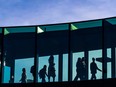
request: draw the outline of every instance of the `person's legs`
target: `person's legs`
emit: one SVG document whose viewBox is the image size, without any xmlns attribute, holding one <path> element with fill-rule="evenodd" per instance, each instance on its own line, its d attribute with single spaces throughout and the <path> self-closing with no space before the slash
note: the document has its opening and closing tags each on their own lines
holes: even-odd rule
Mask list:
<svg viewBox="0 0 116 87">
<path fill-rule="evenodd" d="M 48 76 L 48 82 L 50 82 L 50 76 Z"/>
<path fill-rule="evenodd" d="M 33 82 L 34 80 L 34 73 L 32 73 L 33 77 Z"/>
<path fill-rule="evenodd" d="M 74 81 L 77 81 L 78 79 L 78 75 L 76 75 L 74 79 Z"/>
<path fill-rule="evenodd" d="M 96 80 L 96 75 L 94 73 L 94 80 Z"/>
<path fill-rule="evenodd" d="M 53 82 L 55 82 L 55 77 L 53 77 Z"/>
<path fill-rule="evenodd" d="M 44 77 L 43 79 L 42 77 L 42 83 L 45 83 L 46 82 Z"/>
<path fill-rule="evenodd" d="M 91 80 L 96 80 L 96 76 L 97 75 L 93 74 L 92 73 Z"/>
<path fill-rule="evenodd" d="M 91 80 L 93 80 L 93 76 L 94 77 L 92 73 L 91 78 Z"/>
</svg>

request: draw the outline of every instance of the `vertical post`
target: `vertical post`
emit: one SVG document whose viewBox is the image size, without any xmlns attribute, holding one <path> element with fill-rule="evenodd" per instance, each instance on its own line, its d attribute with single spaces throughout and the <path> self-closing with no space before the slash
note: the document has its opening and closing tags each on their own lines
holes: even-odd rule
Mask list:
<svg viewBox="0 0 116 87">
<path fill-rule="evenodd" d="M 68 49 L 69 47 L 69 51 L 68 54 L 69 52 L 68 59 L 68 81 L 72 81 L 72 57 L 71 44 L 71 24 L 69 24 L 69 41 L 68 46 L 69 44 Z"/>
<path fill-rule="evenodd" d="M 37 53 L 36 58 L 36 64 L 35 62 L 36 69 L 35 73 L 36 71 L 35 80 L 36 84 L 38 81 L 38 61 L 39 63 L 38 57 L 39 57 Z"/>
<path fill-rule="evenodd" d="M 0 75 L 1 79 L 0 77 L 0 83 L 3 83 L 4 70 L 4 28 L 2 28 L 2 32 L 1 45 L 1 70 Z"/>
<path fill-rule="evenodd" d="M 111 50 L 111 72 L 112 78 L 115 78 L 115 47 L 112 47 Z"/>
<path fill-rule="evenodd" d="M 103 19 L 102 22 L 102 54 L 103 58 L 102 61 L 103 59 L 102 64 L 103 73 L 102 73 L 103 75 L 103 79 L 106 79 L 107 77 L 107 49 L 105 43 L 106 39 L 105 41 L 106 34 L 105 36 L 106 31 L 105 33 L 106 29 L 105 31 L 105 19 Z"/>
<path fill-rule="evenodd" d="M 35 50 L 34 63 L 34 69 L 35 67 L 34 72 L 35 72 L 34 75 L 34 83 L 37 83 L 38 79 L 38 62 L 37 49 L 37 25 L 35 28 Z"/>
<path fill-rule="evenodd" d="M 68 65 L 69 63 L 68 68 L 68 78 L 69 76 L 68 81 L 72 81 L 72 61 L 73 63 L 72 58 L 72 52 L 69 53 L 69 56 Z"/>
<path fill-rule="evenodd" d="M 88 65 L 88 52 L 89 51 L 85 50 L 84 54 L 86 66 L 86 75 L 85 80 L 88 80 L 88 68 L 89 70 Z"/>
<path fill-rule="evenodd" d="M 107 79 L 107 48 L 105 48 L 103 49 L 103 53 L 104 57 L 103 55 L 103 62 L 104 60 L 103 65 L 103 79 Z"/>
<path fill-rule="evenodd" d="M 61 82 L 62 82 L 62 78 L 63 68 L 63 54 L 60 53 L 59 56 L 59 76 L 58 81 Z"/>
</svg>

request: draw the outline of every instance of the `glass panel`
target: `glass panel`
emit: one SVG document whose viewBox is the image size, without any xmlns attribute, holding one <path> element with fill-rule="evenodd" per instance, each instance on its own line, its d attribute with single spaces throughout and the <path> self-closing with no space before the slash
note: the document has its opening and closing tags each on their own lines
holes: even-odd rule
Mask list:
<svg viewBox="0 0 116 87">
<path fill-rule="evenodd" d="M 81 69 L 81 63 L 79 63 L 80 59 L 82 60 L 83 57 L 84 59 L 84 52 L 75 52 L 77 53 L 73 53 L 73 67 L 72 65 L 73 69 L 73 73 L 72 76 L 74 81 L 80 80 L 84 79 L 80 76 L 77 75 L 80 75 L 79 71 L 78 71 L 80 66 Z M 81 73 L 82 73 L 82 72 L 81 71 Z"/>
<path fill-rule="evenodd" d="M 111 78 L 111 48 L 107 48 L 107 78 Z"/>
<path fill-rule="evenodd" d="M 39 57 L 39 66 L 38 64 L 39 68 L 39 71 L 40 71 L 39 74 L 38 82 L 40 82 L 44 81 L 42 78 L 44 77 L 41 77 L 41 71 L 40 70 L 43 69 L 44 65 L 48 66 L 46 68 L 46 74 L 50 75 L 49 74 L 50 72 L 51 77 L 53 76 L 53 78 L 52 78 L 47 77 L 49 78 L 45 77 L 45 80 L 47 82 L 54 81 L 52 80 L 57 81 L 58 81 L 58 55 L 53 55 L 52 57 L 50 56 Z M 49 66 L 50 66 L 50 61 L 53 61 L 53 65 L 51 69 Z M 55 70 L 55 73 L 51 72 Z M 53 57 L 53 60 L 50 59 Z M 52 71 L 49 71 L 50 70 Z M 42 72 L 42 74 L 43 74 L 43 73 Z"/>
<path fill-rule="evenodd" d="M 56 82 L 67 81 L 68 72 L 66 72 L 68 68 L 67 69 L 68 61 L 67 63 L 68 59 L 68 33 L 69 35 L 68 29 L 68 25 L 64 24 L 66 25 L 55 25 L 43 26 L 39 26 L 39 28 L 40 28 L 45 32 L 39 33 L 37 33 L 37 46 L 38 44 L 37 48 L 38 52 L 37 50 L 38 60 L 38 74 L 39 72 L 38 78 L 38 82 Z M 42 74 L 40 73 L 43 72 Z M 65 71 L 65 76 L 64 74 Z M 66 65 L 64 65 L 65 63 Z M 67 61 L 64 61 L 65 60 Z"/>
<path fill-rule="evenodd" d="M 65 72 L 68 72 L 68 54 L 63 54 L 63 81 L 68 81 L 68 73 Z"/>
<path fill-rule="evenodd" d="M 89 68 L 88 66 L 89 70 L 89 75 L 88 73 L 89 77 L 90 80 L 102 79 L 102 71 L 101 73 L 102 67 L 102 50 L 92 50 L 94 51 L 89 51 L 89 58 L 88 63 L 89 61 Z"/>
<path fill-rule="evenodd" d="M 97 56 L 98 57 L 102 57 L 102 20 L 97 20 L 99 21 L 90 21 L 86 22 L 72 23 L 71 26 L 71 52 L 70 50 L 71 54 L 72 64 L 73 69 L 72 70 L 72 80 L 75 81 L 85 80 L 89 80 L 91 76 L 90 69 L 90 64 L 92 61 L 92 57 L 89 56 L 93 56 L 96 60 L 96 57 L 92 52 L 89 51 L 94 50 L 92 51 L 100 49 L 101 51 L 100 56 Z M 97 79 L 101 79 L 102 77 L 102 72 L 100 72 L 101 77 L 96 76 Z M 101 63 L 98 63 L 101 70 L 102 70 L 102 65 L 102 61 L 101 62 Z M 101 61 L 103 59 L 102 58 L 100 58 Z M 95 53 L 98 51 L 93 52 Z M 99 52 L 98 53 L 99 55 Z"/>
<path fill-rule="evenodd" d="M 4 58 L 5 66 L 2 68 L 4 69 L 2 82 L 5 83 L 28 83 L 33 82 L 33 76 L 31 72 L 30 71 L 32 65 L 34 65 L 35 48 L 35 27 L 20 27 L 16 28 L 5 28 L 4 33 Z"/>
<path fill-rule="evenodd" d="M 33 80 L 33 76 L 31 72 L 31 68 L 34 65 L 34 58 L 24 58 L 24 59 L 17 59 L 15 60 L 15 75 L 14 76 L 15 76 L 14 81 L 15 83 L 19 83 L 19 79 L 22 73 L 22 70 L 25 67 L 26 68 L 26 76 L 27 76 L 27 81 L 29 83 L 34 81 L 32 81 Z M 23 62 L 23 63 L 22 62 Z M 22 64 L 21 63 L 22 63 Z"/>
</svg>

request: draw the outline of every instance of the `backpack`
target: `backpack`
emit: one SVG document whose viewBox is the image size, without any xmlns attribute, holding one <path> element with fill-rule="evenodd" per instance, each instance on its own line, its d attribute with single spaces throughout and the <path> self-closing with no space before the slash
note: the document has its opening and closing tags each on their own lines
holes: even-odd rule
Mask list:
<svg viewBox="0 0 116 87">
<path fill-rule="evenodd" d="M 38 74 L 39 74 L 40 80 L 42 77 L 43 71 L 42 70 L 44 69 L 41 69 Z"/>
</svg>

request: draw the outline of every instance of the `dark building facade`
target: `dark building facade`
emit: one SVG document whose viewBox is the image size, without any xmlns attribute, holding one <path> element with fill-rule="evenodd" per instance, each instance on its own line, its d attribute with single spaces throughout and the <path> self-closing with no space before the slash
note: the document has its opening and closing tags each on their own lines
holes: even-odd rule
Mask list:
<svg viewBox="0 0 116 87">
<path fill-rule="evenodd" d="M 16 26 L 4 27 L 0 27 L 0 77 L 0 81 L 2 85 L 8 87 L 8 86 L 15 87 L 22 87 L 23 85 L 28 87 L 32 86 L 43 87 L 50 87 L 55 86 L 62 87 L 66 86 L 68 87 L 72 87 L 76 86 L 81 87 L 106 86 L 107 87 L 110 83 L 111 85 L 115 84 L 116 72 L 116 17 L 111 17 L 113 18 L 107 18 L 87 21 L 75 22 L 55 24 L 42 25 L 26 26 Z"/>
</svg>

